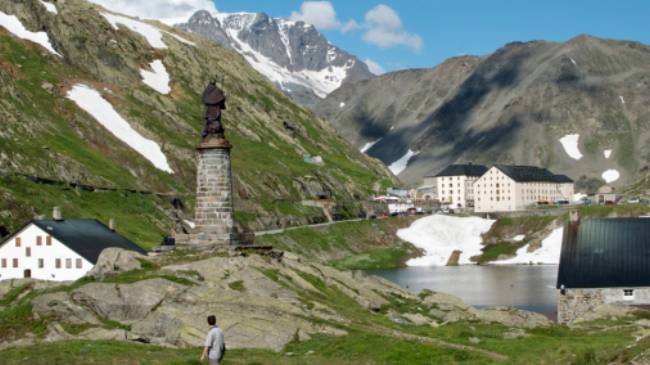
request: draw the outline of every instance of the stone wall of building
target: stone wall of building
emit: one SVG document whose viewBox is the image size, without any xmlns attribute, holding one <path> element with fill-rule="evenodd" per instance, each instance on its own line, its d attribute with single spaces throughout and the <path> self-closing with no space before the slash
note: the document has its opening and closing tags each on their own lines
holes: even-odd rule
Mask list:
<svg viewBox="0 0 650 365">
<path fill-rule="evenodd" d="M 195 227 L 191 241 L 191 245 L 208 246 L 228 246 L 232 244 L 234 224 L 233 211 L 232 182 L 230 152 L 230 145 L 225 145 L 218 147 L 199 147 L 199 153 L 197 175 L 197 188 L 195 214 Z"/>
<path fill-rule="evenodd" d="M 584 289 L 566 289 L 564 294 L 560 293 L 558 301 L 558 323 L 569 323 L 586 313 L 603 304 L 636 305 L 650 305 L 650 288 L 635 288 L 606 288 Z M 624 290 L 633 290 L 633 296 L 624 296 Z"/>
</svg>

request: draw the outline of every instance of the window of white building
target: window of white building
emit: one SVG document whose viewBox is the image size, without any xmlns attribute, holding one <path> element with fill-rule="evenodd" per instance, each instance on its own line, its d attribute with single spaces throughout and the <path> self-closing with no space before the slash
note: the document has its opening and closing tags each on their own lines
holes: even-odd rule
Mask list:
<svg viewBox="0 0 650 365">
<path fill-rule="evenodd" d="M 624 289 L 623 292 L 624 294 L 623 299 L 626 300 L 634 300 L 634 290 L 632 289 Z"/>
</svg>

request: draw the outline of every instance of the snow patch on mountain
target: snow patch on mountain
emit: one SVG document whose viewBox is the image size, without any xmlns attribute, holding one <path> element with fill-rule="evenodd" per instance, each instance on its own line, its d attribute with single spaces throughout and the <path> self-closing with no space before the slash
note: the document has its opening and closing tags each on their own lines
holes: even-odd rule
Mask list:
<svg viewBox="0 0 650 365">
<path fill-rule="evenodd" d="M 568 156 L 576 160 L 580 160 L 584 155 L 580 152 L 578 143 L 580 135 L 578 134 L 568 134 L 563 137 L 559 139 L 559 140 Z"/>
<path fill-rule="evenodd" d="M 171 36 L 176 39 L 182 43 L 196 47 L 196 45 L 195 43 L 184 38 L 178 35 L 171 32 L 166 31 L 162 31 L 166 34 Z"/>
<path fill-rule="evenodd" d="M 541 243 L 541 247 L 532 252 L 528 252 L 529 245 L 524 246 L 516 251 L 516 256 L 512 258 L 494 262 L 494 264 L 502 265 L 523 264 L 559 264 L 562 242 L 563 232 L 563 228 L 561 227 L 553 230 Z"/>
<path fill-rule="evenodd" d="M 102 97 L 100 93 L 88 86 L 83 84 L 76 84 L 68 92 L 66 97 L 75 102 L 78 106 L 89 114 L 110 132 L 148 160 L 157 168 L 168 173 L 173 173 L 166 157 L 157 143 L 144 137 L 130 126 L 131 125 L 119 114 L 107 100 Z"/>
<path fill-rule="evenodd" d="M 410 227 L 398 230 L 397 234 L 400 239 L 404 240 L 425 251 L 425 255 L 421 257 L 412 259 L 407 262 L 407 266 L 445 266 L 453 251 L 458 250 L 462 251 L 459 260 L 459 264 L 471 264 L 470 257 L 482 254 L 481 235 L 489 230 L 496 221 L 477 217 L 459 217 L 444 215 L 433 215 L 419 219 L 412 223 Z"/>
<path fill-rule="evenodd" d="M 374 141 L 368 142 L 360 149 L 360 152 L 363 153 L 367 152 L 373 146 L 381 140 L 381 138 Z"/>
<path fill-rule="evenodd" d="M 601 176 L 607 183 L 611 183 L 617 181 L 620 177 L 620 173 L 615 169 L 609 169 L 605 171 L 604 171 Z"/>
<path fill-rule="evenodd" d="M 409 160 L 414 156 L 415 156 L 420 152 L 411 151 L 413 150 L 409 149 L 406 154 L 401 157 L 401 158 L 394 162 L 389 166 L 389 168 L 394 175 L 397 175 L 407 168 Z"/>
<path fill-rule="evenodd" d="M 101 15 L 105 17 L 107 21 L 111 24 L 114 29 L 119 29 L 118 25 L 122 25 L 134 32 L 138 33 L 144 37 L 153 48 L 166 49 L 167 45 L 163 41 L 162 31 L 156 27 L 146 23 L 122 16 L 106 12 L 102 12 Z"/>
<path fill-rule="evenodd" d="M 609 159 L 613 151 L 612 149 L 607 149 L 603 151 L 603 154 L 606 159 Z"/>
<path fill-rule="evenodd" d="M 39 0 L 39 1 L 46 9 L 48 11 L 54 14 L 58 14 L 58 11 L 55 4 L 54 3 L 46 2 L 42 0 Z"/>
<path fill-rule="evenodd" d="M 7 14 L 0 11 L 0 25 L 16 36 L 16 37 L 30 41 L 40 45 L 53 54 L 61 57 L 63 56 L 54 49 L 46 32 L 34 32 L 27 30 L 20 20 L 16 16 Z"/>
<path fill-rule="evenodd" d="M 152 71 L 141 69 L 140 72 L 144 83 L 153 89 L 162 94 L 168 94 L 172 91 L 169 85 L 170 81 L 170 76 L 161 60 L 156 60 L 149 64 Z"/>
</svg>

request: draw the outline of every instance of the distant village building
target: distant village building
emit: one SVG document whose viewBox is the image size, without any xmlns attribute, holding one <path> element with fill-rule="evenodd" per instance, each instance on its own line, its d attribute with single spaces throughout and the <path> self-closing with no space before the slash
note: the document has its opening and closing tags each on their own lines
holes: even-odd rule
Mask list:
<svg viewBox="0 0 650 365">
<path fill-rule="evenodd" d="M 609 185 L 604 185 L 598 189 L 595 199 L 595 203 L 599 204 L 616 203 L 621 197 L 616 193 L 614 188 Z"/>
<path fill-rule="evenodd" d="M 544 168 L 532 166 L 506 165 L 495 165 L 474 182 L 474 212 L 502 212 L 523 210 L 530 206 L 537 204 L 552 204 L 558 202 L 570 202 L 574 193 L 574 183 L 570 178 L 564 175 L 557 175 Z"/>
<path fill-rule="evenodd" d="M 415 202 L 431 202 L 437 199 L 437 189 L 435 185 L 422 185 L 414 189 L 413 194 Z"/>
<path fill-rule="evenodd" d="M 33 220 L 0 244 L 0 280 L 19 278 L 30 278 L 54 281 L 71 281 L 79 279 L 94 267 L 100 254 L 105 248 L 114 247 L 135 251 L 146 255 L 146 251 L 97 220 L 91 219 L 55 219 L 51 220 Z"/>
<path fill-rule="evenodd" d="M 454 164 L 447 167 L 435 175 L 429 175 L 425 176 L 425 184 L 429 184 L 435 186 L 437 193 L 437 199 L 443 204 L 447 204 L 455 208 L 464 208 L 474 206 L 474 194 L 473 185 L 476 180 L 486 172 L 487 168 L 481 165 L 467 164 Z"/>
<path fill-rule="evenodd" d="M 575 215 L 565 226 L 557 283 L 557 288 L 560 292 L 558 303 L 558 323 L 569 323 L 584 314 L 603 304 L 640 305 L 650 305 L 650 256 L 648 255 L 650 247 L 650 219 L 639 218 L 591 219 L 580 222 Z"/>
</svg>

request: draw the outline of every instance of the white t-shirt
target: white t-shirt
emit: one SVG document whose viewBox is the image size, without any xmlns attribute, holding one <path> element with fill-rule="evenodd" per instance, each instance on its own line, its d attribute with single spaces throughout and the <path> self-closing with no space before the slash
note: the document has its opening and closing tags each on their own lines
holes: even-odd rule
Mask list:
<svg viewBox="0 0 650 365">
<path fill-rule="evenodd" d="M 205 346 L 209 348 L 208 359 L 219 359 L 221 356 L 222 347 L 225 345 L 224 335 L 222 330 L 218 327 L 214 327 L 210 329 L 210 330 L 206 338 Z"/>
</svg>

